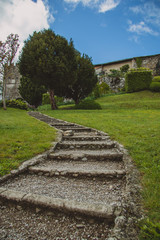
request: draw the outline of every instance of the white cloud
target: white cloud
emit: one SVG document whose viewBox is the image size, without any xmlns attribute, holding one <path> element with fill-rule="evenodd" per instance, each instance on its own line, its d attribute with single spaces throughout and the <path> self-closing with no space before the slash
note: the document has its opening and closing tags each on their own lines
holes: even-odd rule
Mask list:
<svg viewBox="0 0 160 240">
<path fill-rule="evenodd" d="M 140 35 L 145 33 L 157 36 L 158 34 L 159 33 L 154 31 L 149 27 L 142 21 L 140 23 L 136 24 L 133 24 L 130 20 L 129 22 L 129 27 L 128 31 L 133 32 L 131 33 L 135 33 L 139 35 Z"/>
<path fill-rule="evenodd" d="M 104 13 L 115 8 L 119 5 L 120 1 L 110 0 L 106 0 L 100 4 L 99 8 L 99 12 Z"/>
<path fill-rule="evenodd" d="M 11 33 L 20 35 L 19 36 L 20 42 L 20 49 L 21 49 L 23 45 L 23 41 L 28 38 L 29 34 L 31 34 L 35 31 L 39 31 L 45 28 L 49 28 L 49 22 L 54 20 L 53 16 L 49 13 L 49 8 L 46 0 L 45 1 L 41 0 L 37 0 L 37 2 L 33 2 L 32 0 L 0 0 L 0 7 L 1 5 L 0 12 L 1 19 L 0 22 L 0 39 L 1 41 L 5 41 L 6 37 Z"/>
<path fill-rule="evenodd" d="M 153 2 L 150 1 L 148 2 L 143 5 L 141 5 L 133 7 L 130 8 L 131 11 L 136 14 L 141 14 L 141 15 L 146 22 L 157 25 L 160 25 L 160 8 L 158 4 L 157 5 Z"/>
<path fill-rule="evenodd" d="M 63 0 L 67 3 L 71 4 L 75 7 L 80 3 L 81 3 L 85 6 L 87 6 L 93 8 L 97 8 L 99 13 L 104 13 L 108 11 L 113 9 L 119 5 L 120 1 L 121 0 Z"/>
</svg>

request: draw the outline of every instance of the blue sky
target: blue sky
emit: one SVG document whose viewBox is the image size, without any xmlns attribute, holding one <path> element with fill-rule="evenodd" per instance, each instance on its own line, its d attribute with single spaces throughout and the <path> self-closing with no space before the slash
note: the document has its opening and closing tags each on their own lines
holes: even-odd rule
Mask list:
<svg viewBox="0 0 160 240">
<path fill-rule="evenodd" d="M 63 36 L 68 39 L 72 38 L 76 49 L 92 57 L 94 64 L 102 63 L 140 56 L 160 54 L 160 0 L 78 0 L 4 0 L 0 0 L 0 12 L 1 16 L 0 31 L 4 33 L 4 36 L 11 31 L 19 34 L 21 42 L 22 41 L 27 38 L 28 34 L 32 34 L 34 30 L 38 31 L 44 28 L 51 28 L 55 33 Z M 12 19 L 8 20 L 8 8 L 10 3 L 12 7 L 11 9 L 17 16 Z M 6 26 L 6 18 L 8 21 L 8 26 Z"/>
</svg>

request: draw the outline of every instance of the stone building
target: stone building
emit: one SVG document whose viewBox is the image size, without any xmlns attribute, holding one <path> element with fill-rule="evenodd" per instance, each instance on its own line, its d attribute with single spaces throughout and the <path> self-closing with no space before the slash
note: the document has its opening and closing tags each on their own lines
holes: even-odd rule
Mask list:
<svg viewBox="0 0 160 240">
<path fill-rule="evenodd" d="M 117 61 L 94 65 L 96 73 L 99 79 L 102 79 L 101 76 L 103 76 L 103 82 L 104 81 L 106 82 L 113 91 L 118 91 L 118 90 L 123 88 L 125 83 L 125 79 L 123 78 L 118 79 L 110 78 L 107 75 L 108 72 L 109 74 L 110 69 L 120 70 L 121 67 L 127 64 L 128 64 L 130 68 L 135 68 L 137 67 L 137 57 L 133 57 L 135 58 L 131 58 Z M 143 67 L 151 69 L 153 71 L 153 75 L 160 75 L 160 54 L 158 54 L 156 55 L 144 56 L 138 57 L 141 61 L 141 67 Z"/>
<path fill-rule="evenodd" d="M 16 99 L 21 97 L 21 96 L 18 89 L 20 82 L 20 76 L 21 78 L 17 65 L 12 64 L 8 69 L 5 77 L 6 81 L 6 99 Z"/>
</svg>

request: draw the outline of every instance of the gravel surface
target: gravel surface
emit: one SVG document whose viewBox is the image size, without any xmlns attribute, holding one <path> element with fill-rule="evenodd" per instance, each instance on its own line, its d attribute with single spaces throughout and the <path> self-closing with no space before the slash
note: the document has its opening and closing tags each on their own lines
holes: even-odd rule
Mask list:
<svg viewBox="0 0 160 240">
<path fill-rule="evenodd" d="M 53 212 L 42 212 L 36 213 L 32 210 L 25 210 L 23 209 L 19 210 L 12 206 L 12 209 L 8 206 L 0 206 L 0 239 L 3 240 L 68 240 L 98 240 L 102 240 L 107 239 L 110 227 L 104 222 L 96 222 L 92 219 L 87 220 L 78 218 L 71 218 L 71 217 L 54 214 Z"/>
<path fill-rule="evenodd" d="M 100 171 L 109 170 L 119 170 L 124 169 L 124 165 L 122 161 L 117 162 L 113 161 L 107 162 L 109 161 L 98 161 L 100 162 L 94 161 L 89 161 L 91 160 L 83 161 L 65 161 L 61 160 L 61 161 L 52 160 L 50 161 L 46 161 L 38 165 L 37 167 L 46 167 L 51 169 L 52 170 L 57 170 L 61 171 L 74 170 L 78 171 L 85 170 L 89 170 L 93 171 L 96 170 Z"/>
<path fill-rule="evenodd" d="M 101 180 L 96 179 L 91 181 L 88 179 L 82 179 L 62 177 L 52 177 L 52 178 L 44 176 L 30 175 L 22 175 L 14 179 L 10 180 L 0 186 L 11 189 L 28 193 L 32 193 L 42 195 L 58 198 L 75 200 L 80 202 L 84 202 L 99 203 L 108 204 L 112 202 L 121 201 L 123 194 L 124 188 L 124 184 L 122 180 L 114 180 L 110 181 L 105 179 Z"/>
</svg>

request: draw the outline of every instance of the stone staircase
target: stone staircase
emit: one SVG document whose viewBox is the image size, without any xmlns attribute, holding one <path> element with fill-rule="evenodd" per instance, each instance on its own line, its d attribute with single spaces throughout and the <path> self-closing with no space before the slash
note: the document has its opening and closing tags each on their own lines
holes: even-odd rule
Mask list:
<svg viewBox="0 0 160 240">
<path fill-rule="evenodd" d="M 125 160 L 125 154 L 123 148 L 114 141 L 111 140 L 107 134 L 96 130 L 49 117 L 36 112 L 31 112 L 30 115 L 58 129 L 61 136 L 58 142 L 53 149 L 47 153 L 45 157 L 40 158 L 36 161 L 31 162 L 25 167 L 13 172 L 7 177 L 1 179 L 0 190 L 0 199 L 2 204 L 7 203 L 11 204 L 21 209 L 30 208 L 34 209 L 38 213 L 49 214 L 59 219 L 62 214 L 70 219 L 74 222 L 73 226 L 78 226 L 75 231 L 67 230 L 67 235 L 62 234 L 58 237 L 55 229 L 51 236 L 49 236 L 45 239 L 107 239 L 109 240 L 124 239 L 137 239 L 137 230 L 135 226 L 136 219 L 140 213 L 138 207 L 134 205 L 137 201 L 138 183 L 135 192 L 136 201 L 131 195 L 129 184 L 131 177 L 128 172 L 131 166 Z M 58 225 L 61 226 L 61 220 Z"/>
</svg>

